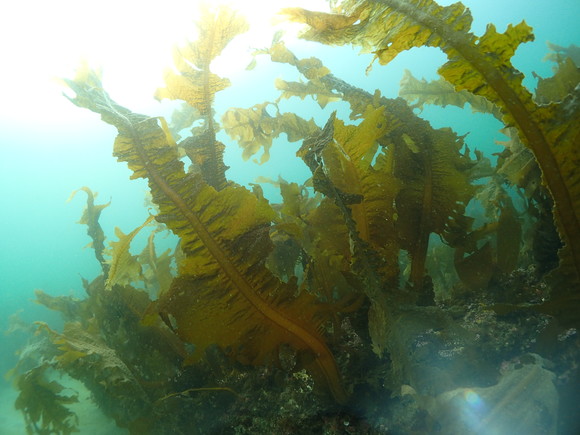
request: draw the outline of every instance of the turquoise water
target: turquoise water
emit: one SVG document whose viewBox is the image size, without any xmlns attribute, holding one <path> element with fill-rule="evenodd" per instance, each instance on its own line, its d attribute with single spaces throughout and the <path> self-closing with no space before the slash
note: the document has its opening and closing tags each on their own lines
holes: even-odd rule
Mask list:
<svg viewBox="0 0 580 435">
<path fill-rule="evenodd" d="M 99 194 L 98 203 L 111 202 L 99 221 L 109 240 L 113 240 L 115 226 L 128 233 L 141 224 L 149 214 L 143 200 L 148 187 L 143 180 L 128 180 L 131 174 L 124 163 L 117 163 L 110 153 L 116 134 L 114 128 L 102 122 L 97 115 L 74 107 L 55 90 L 48 93 L 50 101 L 42 106 L 64 111 L 61 118 L 34 110 L 34 95 L 26 95 L 26 84 L 22 82 L 22 100 L 27 100 L 26 108 L 10 113 L 11 101 L 5 101 L 0 122 L 0 178 L 2 205 L 0 220 L 2 239 L 0 254 L 0 316 L 3 331 L 14 329 L 14 313 L 24 326 L 38 320 L 47 322 L 56 330 L 63 326 L 57 314 L 33 302 L 35 288 L 52 295 L 84 298 L 81 277 L 92 280 L 101 272 L 91 249 L 82 249 L 90 242 L 85 226 L 78 224 L 85 202 L 82 194 L 67 202 L 72 190 L 86 185 Z M 488 23 L 494 23 L 501 32 L 509 22 L 515 24 L 524 19 L 534 30 L 536 41 L 521 46 L 513 60 L 513 65 L 525 74 L 524 84 L 533 91 L 535 84 L 532 72 L 544 77 L 551 76 L 553 63 L 541 60 L 547 53 L 546 41 L 565 47 L 580 43 L 580 4 L 573 0 L 556 0 L 552 2 L 526 1 L 491 1 L 472 0 L 463 2 L 471 9 L 474 18 L 473 33 L 480 35 Z M 387 66 L 375 65 L 368 76 L 363 73 L 371 58 L 349 47 L 324 47 L 318 44 L 301 41 L 289 46 L 300 57 L 317 56 L 338 77 L 371 93 L 378 88 L 385 97 L 394 98 L 398 95 L 398 85 L 404 70 L 409 68 L 417 78 L 437 79 L 436 70 L 445 60 L 444 55 L 435 48 L 422 48 L 403 53 Z M 217 137 L 226 144 L 225 163 L 230 166 L 226 177 L 243 185 L 254 183 L 257 175 L 276 179 L 279 175 L 288 181 L 303 182 L 312 174 L 295 156 L 299 143 L 289 143 L 282 138 L 272 147 L 270 161 L 259 166 L 251 159 L 243 163 L 240 149 L 222 130 Z M 499 131 L 501 123 L 489 115 L 472 113 L 469 109 L 425 107 L 421 114 L 434 128 L 451 127 L 459 135 L 467 135 L 465 143 L 490 155 L 503 149 L 495 143 L 506 139 Z M 277 76 L 292 81 L 298 74 L 287 66 L 263 65 L 254 71 L 237 73 L 232 79 L 232 87 L 216 97 L 215 110 L 219 115 L 231 106 L 244 107 L 276 98 L 277 92 L 272 84 Z M 81 385 L 74 384 L 84 401 L 77 412 L 81 421 L 81 434 L 113 433 L 114 426 L 95 406 Z M 294 100 L 283 103 L 284 110 L 306 113 L 322 128 L 333 110 L 347 120 L 348 110 L 346 103 L 330 104 L 323 110 L 311 101 Z M 17 329 L 0 337 L 3 353 L 0 369 L 4 374 L 18 362 L 16 352 L 26 344 L 31 332 Z M 9 405 L 16 395 L 7 381 L 2 387 L 2 415 L 10 416 L 0 423 L 0 433 L 13 434 L 25 433 L 22 416 Z M 148 106 L 135 107 L 123 102 L 136 112 L 169 115 L 171 107 L 152 101 Z M 280 197 L 275 187 L 264 184 L 265 195 L 275 203 Z M 158 252 L 174 245 L 175 238 L 159 239 Z M 576 416 L 564 415 L 568 421 L 562 427 L 569 431 L 580 426 L 573 421 Z M 145 243 L 145 234 L 135 241 L 134 252 L 140 252 Z M 578 335 L 569 331 L 570 336 L 562 339 L 578 347 Z M 575 375 L 568 373 L 555 373 L 559 377 Z M 487 394 L 479 390 L 477 397 Z M 20 100 L 15 107 L 23 108 Z"/>
</svg>

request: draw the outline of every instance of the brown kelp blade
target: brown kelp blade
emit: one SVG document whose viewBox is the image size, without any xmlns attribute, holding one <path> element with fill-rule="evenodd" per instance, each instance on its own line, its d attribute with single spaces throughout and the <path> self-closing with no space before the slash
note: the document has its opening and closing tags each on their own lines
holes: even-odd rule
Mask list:
<svg viewBox="0 0 580 435">
<path fill-rule="evenodd" d="M 558 102 L 539 106 L 534 100 L 532 95 L 522 84 L 523 74 L 511 65 L 511 58 L 521 43 L 533 40 L 531 29 L 524 21 L 515 26 L 509 25 L 504 33 L 498 33 L 493 25 L 488 26 L 484 35 L 478 37 L 470 32 L 472 18 L 468 9 L 459 2 L 443 8 L 433 0 L 347 0 L 340 3 L 342 18 L 332 14 L 305 12 L 296 9 L 286 10 L 291 19 L 308 24 L 312 27 L 304 34 L 305 38 L 329 44 L 353 44 L 362 47 L 363 51 L 373 53 L 382 65 L 388 63 L 402 51 L 421 46 L 438 47 L 447 54 L 449 60 L 438 72 L 459 91 L 464 90 L 485 98 L 502 110 L 504 124 L 518 128 L 522 141 L 534 154 L 542 171 L 543 180 L 554 198 L 556 223 L 565 245 L 560 254 L 564 266 L 575 275 L 572 279 L 577 285 L 580 274 L 580 172 L 577 168 L 580 157 L 580 107 L 578 95 L 580 88 L 576 87 L 572 94 Z M 351 18 L 353 25 L 337 25 L 350 22 L 343 17 Z"/>
<path fill-rule="evenodd" d="M 71 102 L 101 114 L 103 120 L 115 126 L 119 133 L 115 141 L 114 154 L 120 161 L 125 161 L 133 172 L 133 178 L 142 177 L 148 179 L 153 199 L 160 211 L 157 219 L 165 224 L 180 238 L 185 257 L 179 266 L 179 276 L 158 302 L 156 309 L 175 322 L 175 330 L 181 338 L 197 345 L 192 360 L 200 358 L 208 345 L 217 344 L 232 351 L 240 360 L 250 363 L 263 363 L 282 342 L 311 353 L 316 371 L 322 374 L 336 400 L 343 403 L 346 399 L 334 358 L 319 332 L 321 319 L 313 296 L 306 294 L 296 295 L 295 285 L 281 282 L 263 265 L 271 247 L 268 230 L 275 213 L 264 199 L 259 199 L 245 188 L 231 184 L 219 191 L 204 182 L 201 176 L 186 173 L 178 151 L 165 126 L 159 119 L 133 113 L 113 102 L 102 88 L 98 76 L 82 71 L 78 79 L 66 81 L 77 95 Z"/>
</svg>

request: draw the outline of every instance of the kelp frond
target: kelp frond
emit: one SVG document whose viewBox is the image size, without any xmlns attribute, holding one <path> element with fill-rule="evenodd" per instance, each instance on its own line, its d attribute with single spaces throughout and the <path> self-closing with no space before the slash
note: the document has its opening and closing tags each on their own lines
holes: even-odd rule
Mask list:
<svg viewBox="0 0 580 435">
<path fill-rule="evenodd" d="M 165 74 L 165 87 L 158 89 L 155 96 L 159 99 L 166 98 L 185 101 L 192 109 L 190 113 L 176 119 L 182 127 L 190 122 L 181 118 L 190 119 L 199 115 L 205 124 L 196 130 L 197 134 L 188 138 L 181 146 L 185 148 L 194 148 L 195 152 L 187 153 L 193 164 L 199 167 L 205 181 L 218 190 L 226 186 L 225 172 L 227 168 L 223 162 L 224 145 L 216 139 L 216 128 L 213 117 L 213 102 L 216 93 L 228 87 L 230 83 L 228 79 L 220 77 L 210 71 L 211 63 L 234 37 L 248 30 L 248 25 L 244 18 L 231 9 L 219 6 L 215 12 L 206 7 L 200 9 L 200 17 L 196 24 L 199 34 L 199 39 L 174 49 L 174 61 L 177 72 L 169 69 Z"/>
<path fill-rule="evenodd" d="M 144 223 L 126 235 L 116 226 L 115 233 L 119 240 L 110 242 L 111 254 L 111 258 L 108 262 L 110 267 L 105 284 L 105 289 L 111 290 L 115 284 L 124 285 L 141 279 L 141 264 L 137 261 L 137 257 L 131 254 L 129 250 L 132 241 L 139 232 L 155 218 L 151 214 Z"/>
<path fill-rule="evenodd" d="M 67 435 L 78 432 L 78 417 L 68 406 L 78 402 L 78 395 L 72 391 L 67 394 L 66 388 L 55 380 L 50 380 L 50 374 L 53 370 L 49 363 L 44 363 L 17 377 L 16 383 L 20 392 L 15 402 L 15 408 L 23 412 L 25 419 L 28 434 L 36 433 L 43 434 L 58 434 Z"/>
<path fill-rule="evenodd" d="M 109 265 L 104 257 L 105 245 L 104 246 L 105 236 L 99 222 L 101 211 L 110 205 L 110 200 L 108 203 L 95 205 L 94 201 L 98 193 L 92 191 L 88 187 L 84 186 L 74 191 L 73 191 L 67 201 L 71 201 L 80 190 L 84 191 L 87 195 L 87 199 L 86 206 L 80 219 L 77 223 L 87 225 L 87 234 L 91 237 L 92 241 L 90 245 L 94 250 L 96 258 L 99 262 L 104 273 L 108 274 Z"/>
<path fill-rule="evenodd" d="M 443 107 L 450 105 L 462 108 L 468 103 L 473 112 L 490 113 L 496 118 L 501 120 L 502 114 L 499 108 L 485 98 L 480 96 L 475 95 L 465 90 L 457 92 L 452 84 L 443 79 L 429 82 L 415 78 L 409 70 L 405 70 L 404 75 L 401 81 L 399 95 L 410 103 L 413 108 L 418 108 L 422 110 L 425 104 L 431 104 Z"/>
<path fill-rule="evenodd" d="M 245 161 L 263 149 L 263 153 L 260 157 L 259 164 L 264 163 L 268 161 L 273 140 L 281 134 L 286 133 L 290 142 L 295 142 L 314 133 L 318 128 L 312 119 L 306 120 L 293 113 L 280 113 L 276 104 L 267 102 L 255 105 L 247 109 L 237 108 L 231 108 L 222 116 L 222 125 L 230 137 L 235 140 L 243 150 L 242 157 Z M 275 111 L 274 115 L 269 114 L 268 109 Z"/>
<path fill-rule="evenodd" d="M 335 398 L 343 403 L 346 399 L 334 358 L 319 331 L 321 321 L 314 298 L 303 292 L 295 298 L 296 288 L 292 283 L 282 283 L 266 269 L 264 262 L 272 247 L 267 230 L 274 217 L 273 211 L 265 200 L 257 198 L 245 188 L 231 184 L 219 191 L 204 181 L 200 175 L 186 174 L 175 143 L 168 137 L 169 131 L 158 118 L 135 114 L 113 102 L 99 85 L 97 91 L 85 81 L 69 80 L 68 85 L 78 94 L 73 102 L 101 114 L 103 119 L 116 127 L 119 133 L 115 141 L 114 153 L 119 160 L 127 162 L 135 177 L 148 178 L 153 200 L 158 205 L 160 214 L 156 217 L 181 238 L 181 247 L 185 255 L 179 266 L 179 274 L 169 289 L 152 309 L 176 320 L 177 332 L 183 340 L 196 344 L 196 352 L 189 360 L 194 361 L 202 357 L 204 349 L 213 343 L 233 350 L 235 355 L 246 363 L 262 363 L 281 343 L 288 343 L 297 349 L 311 352 L 314 357 L 314 368 L 321 373 Z"/>
<path fill-rule="evenodd" d="M 469 32 L 473 18 L 463 4 L 457 3 L 444 7 L 431 0 L 346 0 L 338 8 L 343 18 L 321 13 L 306 13 L 293 10 L 287 12 L 297 21 L 312 23 L 312 14 L 316 14 L 316 22 L 303 37 L 329 44 L 350 44 L 362 46 L 363 51 L 373 52 L 381 64 L 386 64 L 402 51 L 415 47 L 426 46 L 438 47 L 447 54 L 449 60 L 438 72 L 459 91 L 464 90 L 486 98 L 502 110 L 504 123 L 517 128 L 524 144 L 532 150 L 542 171 L 543 179 L 555 201 L 555 215 L 558 228 L 565 243 L 561 258 L 575 270 L 576 280 L 580 274 L 580 173 L 577 169 L 580 158 L 580 120 L 579 88 L 560 102 L 541 106 L 537 105 L 531 94 L 522 84 L 523 74 L 513 67 L 510 60 L 519 45 L 534 38 L 530 27 L 524 22 L 514 26 L 509 25 L 504 33 L 498 33 L 493 25 L 489 25 L 484 35 L 478 37 Z M 353 20 L 353 25 L 337 26 L 337 21 L 347 22 Z"/>
</svg>

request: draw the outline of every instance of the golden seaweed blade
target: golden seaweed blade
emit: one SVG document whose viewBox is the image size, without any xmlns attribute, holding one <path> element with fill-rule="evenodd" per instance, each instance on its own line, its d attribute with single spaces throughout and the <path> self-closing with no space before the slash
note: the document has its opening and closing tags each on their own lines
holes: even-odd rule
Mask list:
<svg viewBox="0 0 580 435">
<path fill-rule="evenodd" d="M 203 122 L 202 126 L 191 130 L 193 134 L 180 143 L 192 161 L 193 165 L 199 169 L 208 183 L 219 190 L 226 186 L 225 171 L 229 168 L 223 163 L 224 144 L 215 139 L 218 128 L 214 120 L 213 105 L 216 93 L 230 86 L 230 81 L 215 74 L 210 70 L 212 62 L 234 37 L 248 30 L 248 24 L 244 18 L 233 10 L 222 5 L 213 11 L 207 4 L 200 8 L 200 17 L 196 23 L 198 38 L 181 46 L 175 46 L 173 54 L 175 69 L 167 69 L 165 73 L 165 87 L 159 88 L 154 95 L 158 99 L 182 100 L 191 107 L 191 114 L 186 109 L 184 115 L 176 117 L 176 121 L 187 119 L 198 115 Z"/>
<path fill-rule="evenodd" d="M 274 212 L 265 199 L 258 198 L 245 188 L 231 184 L 218 191 L 200 177 L 186 173 L 177 148 L 168 137 L 168 131 L 158 119 L 135 114 L 113 102 L 103 90 L 96 98 L 84 98 L 94 90 L 75 80 L 71 85 L 79 97 L 78 102 L 91 110 L 101 114 L 102 118 L 116 127 L 119 133 L 115 141 L 114 154 L 121 161 L 126 161 L 134 176 L 148 179 L 153 201 L 160 209 L 157 218 L 181 238 L 181 247 L 186 256 L 179 264 L 179 275 L 168 290 L 151 310 L 156 310 L 167 317 L 171 315 L 176 321 L 176 331 L 183 340 L 196 344 L 196 354 L 191 357 L 192 361 L 202 356 L 203 350 L 211 344 L 217 344 L 225 348 L 238 349 L 241 361 L 262 364 L 279 345 L 285 343 L 314 355 L 313 370 L 320 373 L 337 401 L 344 402 L 347 396 L 341 384 L 339 371 L 333 356 L 319 331 L 320 323 L 324 318 L 312 296 L 304 293 L 295 298 L 296 290 L 292 284 L 282 283 L 266 269 L 264 262 L 271 249 L 268 229 L 274 218 Z"/>
<path fill-rule="evenodd" d="M 129 250 L 132 241 L 139 232 L 155 218 L 151 214 L 143 224 L 126 235 L 116 226 L 115 233 L 119 240 L 110 242 L 111 252 L 111 258 L 108 262 L 110 267 L 108 271 L 107 278 L 105 284 L 105 289 L 110 290 L 116 285 L 126 285 L 136 281 L 142 280 L 142 270 L 141 265 L 137 259 L 137 256 L 132 255 Z"/>
<path fill-rule="evenodd" d="M 580 149 L 577 145 L 580 132 L 580 107 L 577 89 L 561 102 L 538 107 L 530 93 L 522 84 L 523 74 L 512 66 L 511 58 L 520 44 L 534 39 L 531 29 L 525 22 L 508 26 L 504 33 L 498 33 L 493 25 L 488 26 L 484 35 L 478 37 L 470 32 L 472 18 L 468 9 L 459 2 L 443 8 L 432 0 L 386 0 L 379 2 L 363 0 L 346 0 L 338 8 L 345 17 L 357 18 L 351 26 L 335 28 L 335 18 L 319 13 L 316 24 L 303 34 L 305 38 L 329 44 L 352 44 L 362 47 L 363 52 L 373 52 L 381 64 L 386 64 L 401 52 L 414 47 L 427 46 L 440 47 L 447 55 L 449 60 L 438 72 L 459 91 L 464 90 L 487 99 L 503 111 L 503 123 L 517 128 L 524 144 L 532 150 L 542 171 L 543 180 L 554 198 L 557 226 L 566 248 L 560 252 L 561 258 L 573 273 L 572 281 L 577 288 L 580 275 L 580 174 L 573 162 L 580 162 Z M 307 13 L 293 13 L 294 20 L 307 23 L 312 20 Z M 327 25 L 319 24 L 326 21 Z"/>
</svg>

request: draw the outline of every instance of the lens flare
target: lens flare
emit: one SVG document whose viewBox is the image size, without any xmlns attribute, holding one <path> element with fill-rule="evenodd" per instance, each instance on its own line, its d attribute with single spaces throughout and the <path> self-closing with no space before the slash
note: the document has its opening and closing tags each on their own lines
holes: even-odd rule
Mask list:
<svg viewBox="0 0 580 435">
<path fill-rule="evenodd" d="M 482 399 L 481 398 L 477 393 L 471 390 L 467 390 L 464 395 L 466 402 L 471 406 L 475 408 L 479 408 L 483 403 Z"/>
</svg>

